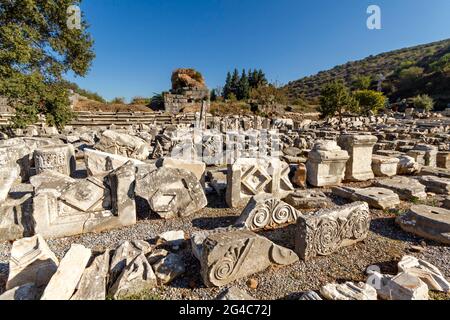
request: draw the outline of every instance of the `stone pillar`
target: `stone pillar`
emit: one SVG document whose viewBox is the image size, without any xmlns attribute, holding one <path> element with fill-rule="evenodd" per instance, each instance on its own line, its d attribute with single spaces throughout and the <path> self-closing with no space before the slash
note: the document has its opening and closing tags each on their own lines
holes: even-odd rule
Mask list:
<svg viewBox="0 0 450 320">
<path fill-rule="evenodd" d="M 450 169 L 450 152 L 439 152 L 437 155 L 437 167 L 446 169 Z"/>
<path fill-rule="evenodd" d="M 378 139 L 374 136 L 370 135 L 360 135 L 344 134 L 339 139 L 339 145 L 342 149 L 347 151 L 350 157 L 346 165 L 345 180 L 354 181 L 364 181 L 375 178 L 372 169 L 372 160 L 373 148 Z"/>
<path fill-rule="evenodd" d="M 333 185 L 339 185 L 344 177 L 345 167 L 349 157 L 348 152 L 340 148 L 335 141 L 327 140 L 329 141 L 321 141 L 315 144 L 313 148 L 308 154 L 307 169 L 307 174 L 308 182 L 312 185 L 318 187 Z"/>
<path fill-rule="evenodd" d="M 53 170 L 66 175 L 72 175 L 75 170 L 76 163 L 75 162 L 75 154 L 74 149 L 72 145 L 55 145 L 53 146 L 47 146 L 39 148 L 34 151 L 34 159 L 36 174 L 41 173 L 46 170 Z"/>
</svg>

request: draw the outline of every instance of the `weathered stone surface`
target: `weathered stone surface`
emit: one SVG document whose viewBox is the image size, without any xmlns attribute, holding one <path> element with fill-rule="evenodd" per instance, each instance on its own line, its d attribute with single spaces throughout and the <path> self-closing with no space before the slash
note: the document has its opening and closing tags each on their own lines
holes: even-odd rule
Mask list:
<svg viewBox="0 0 450 320">
<path fill-rule="evenodd" d="M 417 205 L 411 207 L 407 213 L 401 216 L 397 217 L 396 222 L 404 231 L 412 233 L 422 237 L 446 244 L 450 244 L 450 210 L 434 207 L 422 205 Z"/>
<path fill-rule="evenodd" d="M 101 180 L 95 177 L 91 177 L 81 180 L 60 180 L 56 178 L 52 181 L 51 176 L 48 182 L 40 183 L 35 182 L 35 193 L 33 209 L 33 216 L 35 220 L 35 230 L 46 238 L 55 238 L 91 232 L 96 232 L 136 224 L 136 213 L 133 189 L 135 178 L 135 168 L 130 162 L 110 173 L 107 179 Z"/>
<path fill-rule="evenodd" d="M 331 202 L 329 198 L 321 191 L 312 189 L 305 190 L 297 190 L 289 195 L 283 200 L 297 209 L 306 209 L 325 208 L 331 206 Z"/>
<path fill-rule="evenodd" d="M 150 150 L 149 145 L 146 141 L 138 137 L 130 135 L 124 133 L 120 133 L 112 130 L 107 130 L 102 133 L 99 142 L 95 146 L 96 149 L 101 151 L 119 155 L 139 160 L 143 160 L 148 159 Z"/>
<path fill-rule="evenodd" d="M 419 173 L 418 174 L 422 176 L 434 176 L 442 178 L 450 179 L 450 170 L 441 168 L 426 167 L 422 167 Z"/>
<path fill-rule="evenodd" d="M 396 175 L 397 173 L 397 168 L 400 161 L 399 158 L 376 155 L 372 155 L 372 169 L 376 177 L 391 177 Z"/>
<path fill-rule="evenodd" d="M 12 246 L 9 267 L 9 273 L 6 285 L 7 290 L 30 283 L 34 283 L 39 288 L 46 286 L 58 267 L 58 260 L 53 252 L 49 248 L 42 236 L 36 235 L 29 238 L 25 238 L 15 241 Z"/>
<path fill-rule="evenodd" d="M 411 157 L 406 155 L 403 155 L 398 157 L 399 161 L 397 168 L 397 174 L 400 175 L 410 175 L 419 172 L 421 168 L 421 165 L 415 161 L 415 159 Z"/>
<path fill-rule="evenodd" d="M 41 294 L 42 293 L 40 289 L 36 287 L 34 283 L 29 283 L 11 289 L 7 291 L 0 295 L 0 301 L 11 300 L 39 300 L 39 298 Z"/>
<path fill-rule="evenodd" d="M 75 151 L 73 145 L 69 144 L 65 145 L 56 145 L 44 146 L 34 150 L 34 161 L 36 172 L 37 174 L 41 173 L 46 170 L 52 170 L 67 175 L 72 175 L 76 168 L 75 155 Z"/>
<path fill-rule="evenodd" d="M 8 166 L 0 168 L 0 204 L 4 202 L 7 198 L 10 190 L 14 183 L 18 178 L 20 175 L 20 168 L 16 165 L 17 166 L 8 167 Z"/>
<path fill-rule="evenodd" d="M 91 256 L 91 250 L 81 245 L 73 244 L 69 250 L 61 261 L 56 273 L 53 275 L 45 289 L 43 294 L 40 300 L 69 300 L 73 294 L 88 263 Z"/>
<path fill-rule="evenodd" d="M 242 226 L 247 229 L 252 230 L 267 229 L 271 229 L 290 223 L 296 222 L 297 218 L 302 214 L 299 211 L 290 205 L 270 195 L 265 194 L 261 194 L 252 198 L 235 223 L 236 226 Z"/>
<path fill-rule="evenodd" d="M 163 167 L 142 175 L 136 182 L 136 195 L 148 201 L 151 210 L 156 213 L 161 217 L 167 219 L 178 217 L 185 217 L 201 209 L 207 205 L 207 199 L 200 183 L 193 173 L 182 169 L 178 169 Z"/>
<path fill-rule="evenodd" d="M 417 199 L 422 200 L 428 198 L 425 190 L 425 186 L 420 183 L 416 180 L 411 178 L 403 177 L 392 177 L 394 178 L 379 180 L 375 181 L 375 186 L 392 190 L 399 195 L 400 199 L 403 200 L 409 201 L 413 199 Z"/>
<path fill-rule="evenodd" d="M 168 255 L 169 255 L 170 252 L 164 249 L 157 249 L 153 251 L 147 256 L 147 258 L 148 262 L 152 265 L 156 264 L 159 261 Z"/>
<path fill-rule="evenodd" d="M 109 174 L 113 170 L 117 169 L 125 164 L 130 161 L 135 165 L 141 165 L 145 163 L 141 161 L 115 154 L 108 153 L 100 151 L 88 149 L 84 149 L 84 159 L 87 171 L 89 176 L 105 176 Z"/>
<path fill-rule="evenodd" d="M 192 172 L 201 183 L 204 184 L 206 165 L 203 161 L 190 160 L 186 160 L 166 157 L 159 160 L 156 165 L 170 168 L 179 169 L 183 169 L 187 171 Z"/>
<path fill-rule="evenodd" d="M 253 300 L 257 300 L 251 296 L 246 292 L 242 290 L 235 286 L 231 287 L 226 289 L 222 292 L 220 293 L 216 299 L 217 300 L 229 300 L 233 301 L 244 300 L 250 301 Z"/>
<path fill-rule="evenodd" d="M 271 265 L 288 265 L 299 260 L 294 252 L 286 248 L 277 245 L 267 239 L 247 230 L 231 230 L 222 229 L 209 232 L 202 244 L 201 248 L 197 248 L 198 242 L 193 238 L 193 253 L 199 258 L 201 265 L 201 272 L 204 283 L 209 287 L 216 286 L 218 287 L 223 286 L 233 281 L 264 270 Z"/>
<path fill-rule="evenodd" d="M 398 195 L 393 191 L 389 189 L 375 187 L 363 188 L 339 187 L 334 187 L 332 190 L 333 194 L 346 199 L 353 201 L 364 201 L 368 203 L 370 207 L 382 210 L 392 208 L 400 204 L 400 200 Z"/>
<path fill-rule="evenodd" d="M 435 146 L 424 144 L 417 144 L 414 148 L 413 150 L 416 150 L 425 152 L 424 159 L 424 163 L 423 165 L 432 167 L 436 167 L 436 161 L 438 150 L 439 149 Z"/>
<path fill-rule="evenodd" d="M 27 194 L 19 199 L 8 199 L 0 205 L 0 241 L 10 241 L 32 236 L 34 233 L 32 214 L 32 194 Z"/>
<path fill-rule="evenodd" d="M 123 298 L 152 288 L 157 285 L 157 280 L 152 268 L 143 253 L 141 253 L 130 262 L 124 269 L 110 289 L 108 293 L 116 299 Z"/>
<path fill-rule="evenodd" d="M 306 188 L 307 174 L 307 172 L 306 165 L 302 163 L 300 164 L 298 164 L 297 168 L 295 171 L 292 181 L 295 185 L 302 188 Z"/>
<path fill-rule="evenodd" d="M 185 235 L 183 230 L 179 230 L 177 231 L 168 231 L 161 234 L 157 237 L 158 242 L 161 242 L 169 245 L 176 249 L 180 246 L 182 245 L 185 240 Z"/>
<path fill-rule="evenodd" d="M 107 279 L 109 271 L 110 253 L 109 249 L 106 252 L 102 254 L 95 257 L 92 261 L 90 265 L 85 269 L 77 286 L 77 290 L 76 291 L 71 298 L 71 300 L 106 300 L 106 295 Z"/>
<path fill-rule="evenodd" d="M 412 256 L 404 256 L 398 265 L 399 272 L 404 272 L 416 277 L 420 278 L 424 282 L 425 282 L 430 290 L 445 292 L 447 293 L 450 292 L 450 283 L 446 280 L 444 276 L 439 269 L 435 266 L 425 261 Z"/>
<path fill-rule="evenodd" d="M 450 197 L 446 197 L 448 198 L 444 199 L 443 206 L 444 208 L 449 209 L 450 209 Z"/>
<path fill-rule="evenodd" d="M 324 300 L 314 291 L 307 291 L 309 292 L 305 292 L 299 299 L 300 300 Z"/>
<path fill-rule="evenodd" d="M 377 291 L 371 286 L 365 283 L 361 282 L 357 284 L 351 282 L 347 282 L 343 284 L 338 284 L 332 283 L 326 285 L 321 288 L 320 292 L 322 296 L 329 300 L 377 300 Z"/>
<path fill-rule="evenodd" d="M 421 280 L 417 277 L 407 273 L 402 272 L 394 276 L 378 275 L 379 279 L 379 288 L 377 288 L 377 292 L 379 297 L 384 300 L 429 300 L 428 290 L 428 286 Z"/>
<path fill-rule="evenodd" d="M 285 197 L 294 190 L 288 176 L 290 169 L 288 164 L 275 158 L 240 158 L 233 164 L 228 166 L 226 200 L 228 205 L 232 208 L 247 204 L 253 196 L 260 194 L 270 194 L 277 198 L 281 198 Z"/>
<path fill-rule="evenodd" d="M 417 179 L 421 182 L 420 183 L 426 186 L 426 191 L 438 194 L 441 194 L 450 195 L 450 179 L 436 177 L 434 176 L 422 176 Z"/>
<path fill-rule="evenodd" d="M 437 159 L 437 167 L 446 169 L 450 169 L 450 152 L 439 152 L 438 151 L 436 161 Z"/>
<path fill-rule="evenodd" d="M 309 183 L 314 186 L 319 187 L 333 185 L 339 185 L 344 177 L 345 173 L 346 164 L 349 158 L 348 152 L 338 147 L 336 141 L 320 141 L 314 145 L 313 149 L 308 153 L 307 170 L 307 178 Z"/>
<path fill-rule="evenodd" d="M 345 134 L 340 136 L 338 144 L 342 149 L 347 151 L 350 157 L 346 164 L 345 176 L 345 180 L 352 181 L 364 181 L 375 178 L 372 169 L 372 158 L 373 148 L 378 139 L 374 136 L 370 135 L 365 135 Z"/>
<path fill-rule="evenodd" d="M 157 278 L 164 284 L 168 284 L 174 280 L 177 277 L 185 272 L 185 264 L 181 256 L 177 254 L 173 253 L 169 253 L 168 255 L 157 262 L 153 265 L 155 272 Z"/>
<path fill-rule="evenodd" d="M 368 234 L 371 220 L 368 204 L 364 202 L 356 202 L 337 208 L 327 209 L 323 209 L 311 214 L 300 216 L 297 221 L 297 229 L 295 238 L 296 252 L 304 261 L 318 255 L 326 256 L 335 252 L 340 248 L 351 245 L 366 238 Z"/>
<path fill-rule="evenodd" d="M 110 264 L 110 284 L 114 283 L 118 276 L 122 273 L 123 269 L 133 261 L 136 257 L 142 253 L 145 255 L 151 252 L 152 248 L 148 242 L 135 240 L 131 242 L 127 241 L 123 241 L 115 250 L 112 256 Z"/>
</svg>

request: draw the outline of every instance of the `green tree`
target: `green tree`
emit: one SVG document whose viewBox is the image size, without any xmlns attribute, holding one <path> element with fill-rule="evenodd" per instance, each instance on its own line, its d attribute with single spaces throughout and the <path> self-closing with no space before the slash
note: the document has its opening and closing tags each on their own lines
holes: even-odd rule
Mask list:
<svg viewBox="0 0 450 320">
<path fill-rule="evenodd" d="M 430 111 L 433 109 L 434 105 L 434 100 L 429 96 L 425 94 L 423 95 L 419 95 L 413 98 L 412 101 L 413 104 L 416 109 L 424 110 L 426 111 Z"/>
<path fill-rule="evenodd" d="M 210 93 L 210 100 L 211 102 L 215 102 L 217 100 L 217 96 L 216 89 L 212 89 Z"/>
<path fill-rule="evenodd" d="M 249 98 L 250 91 L 250 87 L 248 77 L 246 72 L 245 69 L 243 69 L 239 82 L 237 93 L 237 96 L 238 100 L 245 100 Z"/>
<path fill-rule="evenodd" d="M 238 93 L 240 78 L 239 73 L 237 69 L 234 69 L 231 79 L 230 92 L 233 93 L 236 98 L 238 97 Z"/>
<path fill-rule="evenodd" d="M 287 104 L 288 100 L 286 94 L 286 90 L 279 88 L 272 84 L 267 84 L 269 85 L 261 86 L 257 87 L 250 90 L 250 98 L 253 104 L 257 106 L 261 106 L 267 113 L 273 112 L 277 104 Z"/>
<path fill-rule="evenodd" d="M 223 90 L 223 97 L 224 99 L 228 99 L 229 95 L 231 92 L 231 74 L 232 73 L 228 72 L 227 73 L 225 84 Z"/>
<path fill-rule="evenodd" d="M 424 70 L 423 68 L 415 66 L 411 66 L 413 67 L 406 68 L 400 71 L 399 73 L 399 77 L 403 85 L 409 85 L 423 76 Z"/>
<path fill-rule="evenodd" d="M 354 88 L 357 90 L 367 90 L 369 89 L 372 82 L 372 77 L 370 76 L 366 76 L 360 75 L 362 76 L 357 76 L 352 83 Z"/>
<path fill-rule="evenodd" d="M 363 114 L 367 115 L 371 112 L 377 114 L 379 110 L 385 107 L 387 99 L 382 92 L 375 91 L 371 90 L 359 90 L 352 93 L 355 99 L 358 104 L 358 111 Z"/>
<path fill-rule="evenodd" d="M 434 62 L 430 65 L 433 71 L 435 72 L 446 73 L 450 73 L 450 53 L 448 53 L 443 56 L 437 61 Z"/>
<path fill-rule="evenodd" d="M 0 6 L 0 95 L 6 96 L 10 105 L 15 108 L 16 112 L 13 122 L 15 126 L 22 127 L 37 121 L 39 113 L 45 115 L 48 123 L 60 127 L 64 126 L 73 116 L 68 95 L 68 91 L 63 82 L 63 75 L 70 71 L 79 76 L 84 76 L 88 72 L 91 62 L 95 56 L 92 49 L 93 41 L 86 30 L 87 25 L 83 16 L 81 22 L 81 29 L 69 29 L 67 25 L 68 16 L 66 12 L 70 5 L 79 5 L 81 1 L 69 0 L 22 0 L 20 1 L 1 1 Z"/>
<path fill-rule="evenodd" d="M 347 88 L 342 80 L 338 80 L 327 84 L 323 87 L 321 91 L 319 111 L 322 118 L 329 116 L 333 116 L 337 114 L 342 123 L 342 116 L 345 111 L 352 111 L 356 110 L 357 106 L 357 102 L 352 96 L 348 88 Z"/>
</svg>

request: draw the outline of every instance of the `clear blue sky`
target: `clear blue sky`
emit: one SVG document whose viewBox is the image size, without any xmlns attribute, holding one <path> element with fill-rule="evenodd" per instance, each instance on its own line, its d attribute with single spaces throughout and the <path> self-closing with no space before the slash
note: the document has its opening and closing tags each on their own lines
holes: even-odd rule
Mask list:
<svg viewBox="0 0 450 320">
<path fill-rule="evenodd" d="M 370 55 L 405 47 L 450 38 L 450 0 L 233 0 L 83 0 L 81 8 L 90 25 L 89 30 L 95 41 L 96 58 L 88 75 L 84 78 L 68 77 L 82 87 L 99 93 L 109 100 L 119 95 L 129 99 L 135 96 L 150 96 L 154 93 L 170 89 L 170 74 L 177 67 L 193 67 L 202 72 L 210 89 L 223 84 L 227 71 L 236 68 L 262 68 L 269 79 L 283 84 L 351 60 L 358 60 Z M 380 5 L 382 15 L 382 30 L 370 30 L 366 28 L 367 8 L 371 4 Z"/>
</svg>

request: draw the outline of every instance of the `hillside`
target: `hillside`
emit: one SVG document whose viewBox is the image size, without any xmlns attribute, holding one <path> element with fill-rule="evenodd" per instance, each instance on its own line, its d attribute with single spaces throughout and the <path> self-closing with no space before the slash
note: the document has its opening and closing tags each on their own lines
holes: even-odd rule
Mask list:
<svg viewBox="0 0 450 320">
<path fill-rule="evenodd" d="M 385 79 L 382 83 L 382 90 L 389 97 L 391 102 L 425 93 L 430 95 L 436 100 L 438 109 L 444 108 L 450 101 L 450 38 L 442 41 L 388 52 L 366 58 L 362 60 L 349 62 L 326 71 L 322 71 L 315 75 L 307 77 L 288 83 L 285 88 L 291 103 L 298 99 L 303 99 L 312 104 L 317 104 L 321 88 L 325 84 L 337 79 L 343 79 L 350 88 L 355 89 L 354 82 L 358 77 L 369 76 L 373 79 L 369 88 L 377 89 L 379 76 L 383 75 Z"/>
</svg>

